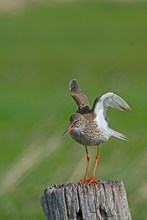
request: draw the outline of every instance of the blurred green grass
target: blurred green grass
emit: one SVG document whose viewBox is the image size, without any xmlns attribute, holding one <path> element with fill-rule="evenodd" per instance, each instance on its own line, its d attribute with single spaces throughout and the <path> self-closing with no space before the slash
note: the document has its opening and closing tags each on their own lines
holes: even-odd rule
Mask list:
<svg viewBox="0 0 147 220">
<path fill-rule="evenodd" d="M 69 94 L 69 82 L 72 78 L 76 78 L 81 88 L 89 97 L 91 104 L 96 96 L 108 91 L 112 91 L 123 97 L 132 107 L 132 111 L 123 113 L 112 109 L 108 111 L 110 126 L 125 133 L 129 138 L 129 142 L 112 139 L 102 146 L 100 162 L 97 172 L 97 179 L 120 179 L 124 181 L 128 195 L 129 202 L 133 219 L 145 220 L 147 201 L 146 144 L 147 140 L 146 131 L 147 90 L 146 86 L 147 80 L 147 22 L 147 3 L 124 4 L 89 2 L 85 1 L 60 4 L 32 8 L 19 12 L 0 15 L 0 113 L 0 157 L 1 191 L 0 195 L 3 202 L 0 207 L 1 219 L 11 219 L 13 215 L 17 219 L 45 219 L 40 203 L 40 198 L 45 187 L 51 184 L 61 183 L 79 180 L 84 172 L 85 158 L 84 148 L 75 143 L 69 137 L 62 139 L 61 134 L 68 125 L 69 116 L 76 110 L 76 106 Z M 90 149 L 94 161 L 95 149 Z"/>
</svg>

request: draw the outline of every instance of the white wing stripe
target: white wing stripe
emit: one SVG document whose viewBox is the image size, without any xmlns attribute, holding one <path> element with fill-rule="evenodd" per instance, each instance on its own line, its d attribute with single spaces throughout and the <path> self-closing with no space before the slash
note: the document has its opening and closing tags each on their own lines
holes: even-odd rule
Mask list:
<svg viewBox="0 0 147 220">
<path fill-rule="evenodd" d="M 101 96 L 99 99 L 97 98 L 94 103 L 93 110 L 95 112 L 96 116 L 95 120 L 96 120 L 98 127 L 103 131 L 107 132 L 110 136 L 114 136 L 123 139 L 125 139 L 125 136 L 122 134 L 113 130 L 108 127 L 108 123 L 106 119 L 106 113 L 107 109 L 109 106 L 116 109 L 121 110 L 129 110 L 130 108 L 129 106 L 122 98 L 111 92 L 110 92 Z"/>
</svg>

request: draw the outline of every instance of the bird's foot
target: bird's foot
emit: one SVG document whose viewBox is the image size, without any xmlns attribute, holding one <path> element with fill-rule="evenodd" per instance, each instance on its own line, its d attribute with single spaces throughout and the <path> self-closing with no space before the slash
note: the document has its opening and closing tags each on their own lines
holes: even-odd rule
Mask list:
<svg viewBox="0 0 147 220">
<path fill-rule="evenodd" d="M 87 178 L 82 178 L 84 179 L 80 180 L 80 184 L 85 183 L 86 183 L 92 178 L 85 177 Z"/>
<path fill-rule="evenodd" d="M 94 177 L 93 176 L 89 179 L 88 184 L 89 185 L 93 183 L 98 184 L 99 184 L 99 181 L 96 181 Z"/>
</svg>

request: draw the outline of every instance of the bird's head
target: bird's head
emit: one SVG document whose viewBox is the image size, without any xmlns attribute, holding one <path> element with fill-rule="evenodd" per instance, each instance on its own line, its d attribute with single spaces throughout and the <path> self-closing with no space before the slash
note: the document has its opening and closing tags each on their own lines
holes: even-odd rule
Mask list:
<svg viewBox="0 0 147 220">
<path fill-rule="evenodd" d="M 75 114 L 71 116 L 70 119 L 70 124 L 68 128 L 67 128 L 63 134 L 63 136 L 68 132 L 69 133 L 73 130 L 79 130 L 84 127 L 82 126 L 84 125 L 83 123 L 82 116 L 80 114 Z"/>
</svg>

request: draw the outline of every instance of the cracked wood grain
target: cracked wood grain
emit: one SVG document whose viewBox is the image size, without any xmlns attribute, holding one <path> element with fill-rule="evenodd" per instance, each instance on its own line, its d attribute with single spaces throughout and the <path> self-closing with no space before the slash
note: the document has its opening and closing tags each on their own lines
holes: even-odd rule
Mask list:
<svg viewBox="0 0 147 220">
<path fill-rule="evenodd" d="M 44 194 L 41 199 L 41 203 L 46 216 L 46 220 L 131 220 L 131 216 L 128 205 L 126 193 L 124 185 L 122 181 L 100 181 L 100 184 L 91 184 L 91 185 L 75 183 L 71 183 L 59 185 L 49 186 L 44 192 Z"/>
</svg>

